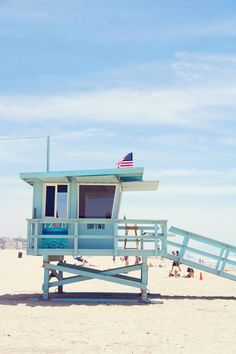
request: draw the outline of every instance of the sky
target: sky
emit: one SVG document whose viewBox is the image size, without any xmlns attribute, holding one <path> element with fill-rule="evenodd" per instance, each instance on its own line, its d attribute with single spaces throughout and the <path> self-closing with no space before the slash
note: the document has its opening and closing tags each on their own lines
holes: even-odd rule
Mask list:
<svg viewBox="0 0 236 354">
<path fill-rule="evenodd" d="M 26 218 L 31 218 L 32 206 L 32 188 L 19 179 L 19 172 L 46 171 L 46 135 L 51 137 L 50 170 L 73 170 L 114 167 L 116 162 L 129 152 L 133 152 L 135 167 L 144 167 L 144 180 L 160 180 L 159 190 L 155 192 L 126 193 L 122 200 L 121 217 L 152 219 L 168 219 L 168 224 L 236 245 L 236 165 L 236 2 L 231 0 L 66 0 L 0 0 L 0 213 L 0 236 L 26 236 Z M 34 138 L 14 140 L 21 137 Z"/>
</svg>

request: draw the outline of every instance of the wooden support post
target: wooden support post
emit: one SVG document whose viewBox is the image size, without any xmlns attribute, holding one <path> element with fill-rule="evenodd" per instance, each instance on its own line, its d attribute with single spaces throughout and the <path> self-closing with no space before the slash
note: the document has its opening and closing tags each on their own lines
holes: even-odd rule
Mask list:
<svg viewBox="0 0 236 354">
<path fill-rule="evenodd" d="M 59 285 L 58 288 L 58 293 L 61 293 L 59 294 L 63 293 L 63 285 Z M 58 273 L 59 275 L 59 279 L 62 280 L 63 280 L 63 271 L 59 271 Z"/>
<path fill-rule="evenodd" d="M 48 269 L 44 267 L 44 276 L 43 291 L 43 298 L 44 300 L 48 300 L 49 290 L 49 271 Z"/>
<path fill-rule="evenodd" d="M 78 221 L 75 221 L 74 224 L 74 256 L 75 258 L 78 254 Z"/>
<path fill-rule="evenodd" d="M 39 226 L 38 221 L 36 221 L 35 224 L 35 228 L 34 243 L 34 255 L 36 256 L 38 252 L 38 242 Z"/>
<path fill-rule="evenodd" d="M 32 224 L 28 219 L 27 232 L 27 249 L 28 251 L 31 247 L 31 243 L 32 237 L 31 239 L 32 235 Z"/>
<path fill-rule="evenodd" d="M 155 255 L 156 257 L 159 251 L 158 238 L 158 222 L 156 222 L 154 223 L 155 235 Z"/>
<path fill-rule="evenodd" d="M 118 220 L 116 220 L 114 224 L 114 233 L 113 246 L 114 252 L 113 257 L 115 257 L 116 256 L 118 252 L 117 253 L 118 249 Z"/>
<path fill-rule="evenodd" d="M 167 222 L 168 221 L 164 220 L 162 226 L 162 232 L 163 236 L 162 241 L 162 254 L 164 257 L 167 253 L 167 237 L 168 233 L 167 228 Z"/>
<path fill-rule="evenodd" d="M 146 302 L 148 301 L 147 297 L 147 293 L 148 275 L 148 270 L 147 257 L 145 256 L 143 256 L 142 259 L 141 277 L 141 286 L 142 284 L 141 291 L 142 301 Z"/>
</svg>

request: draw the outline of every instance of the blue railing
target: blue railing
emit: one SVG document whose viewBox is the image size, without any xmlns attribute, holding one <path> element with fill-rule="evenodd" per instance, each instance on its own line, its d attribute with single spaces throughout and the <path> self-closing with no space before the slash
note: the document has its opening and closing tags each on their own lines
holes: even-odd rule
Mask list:
<svg viewBox="0 0 236 354">
<path fill-rule="evenodd" d="M 39 255 L 52 254 L 56 255 L 69 254 L 77 255 L 78 253 L 82 254 L 84 253 L 94 255 L 99 254 L 99 250 L 105 249 L 113 255 L 156 255 L 164 255 L 166 251 L 167 229 L 167 220 L 155 220 L 119 219 L 115 220 L 105 219 L 63 219 L 47 218 L 45 219 L 29 219 L 28 223 L 27 246 L 28 254 Z"/>
<path fill-rule="evenodd" d="M 105 219 L 62 219 L 48 218 L 46 219 L 28 219 L 27 253 L 34 255 L 108 255 L 121 256 L 125 255 L 142 256 L 156 256 L 160 255 L 198 269 L 236 281 L 236 247 L 216 240 L 174 227 L 170 227 L 171 234 L 167 232 L 167 220 L 155 220 L 119 219 L 115 220 Z"/>
<path fill-rule="evenodd" d="M 174 233 L 177 237 L 171 238 L 167 237 L 167 250 L 166 257 L 168 258 L 198 269 L 236 281 L 236 247 L 219 241 L 172 226 L 169 231 Z M 176 256 L 176 251 L 178 251 L 178 256 Z"/>
</svg>

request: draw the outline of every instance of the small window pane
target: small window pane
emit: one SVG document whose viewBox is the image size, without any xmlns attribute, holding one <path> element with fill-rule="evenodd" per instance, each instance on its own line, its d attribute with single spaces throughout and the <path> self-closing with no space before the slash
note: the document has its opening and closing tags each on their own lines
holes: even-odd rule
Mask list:
<svg viewBox="0 0 236 354">
<path fill-rule="evenodd" d="M 56 217 L 61 218 L 66 218 L 67 216 L 67 185 L 58 185 L 57 202 L 57 210 Z"/>
<path fill-rule="evenodd" d="M 46 189 L 46 201 L 45 216 L 52 217 L 54 217 L 54 210 L 55 192 L 55 186 L 47 186 Z"/>
<path fill-rule="evenodd" d="M 58 185 L 58 192 L 65 193 L 67 193 L 67 185 Z"/>
<path fill-rule="evenodd" d="M 90 185 L 86 186 L 80 186 L 79 193 L 79 218 L 111 218 L 114 198 L 115 192 L 115 186 L 97 186 Z"/>
</svg>

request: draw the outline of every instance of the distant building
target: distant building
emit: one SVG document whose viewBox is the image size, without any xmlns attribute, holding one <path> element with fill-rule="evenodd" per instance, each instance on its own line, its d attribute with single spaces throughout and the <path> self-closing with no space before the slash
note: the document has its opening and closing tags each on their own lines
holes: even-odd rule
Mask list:
<svg viewBox="0 0 236 354">
<path fill-rule="evenodd" d="M 18 238 L 3 237 L 1 238 L 0 239 L 0 249 L 26 249 L 27 244 L 27 240 L 23 238 L 17 237 Z"/>
</svg>

